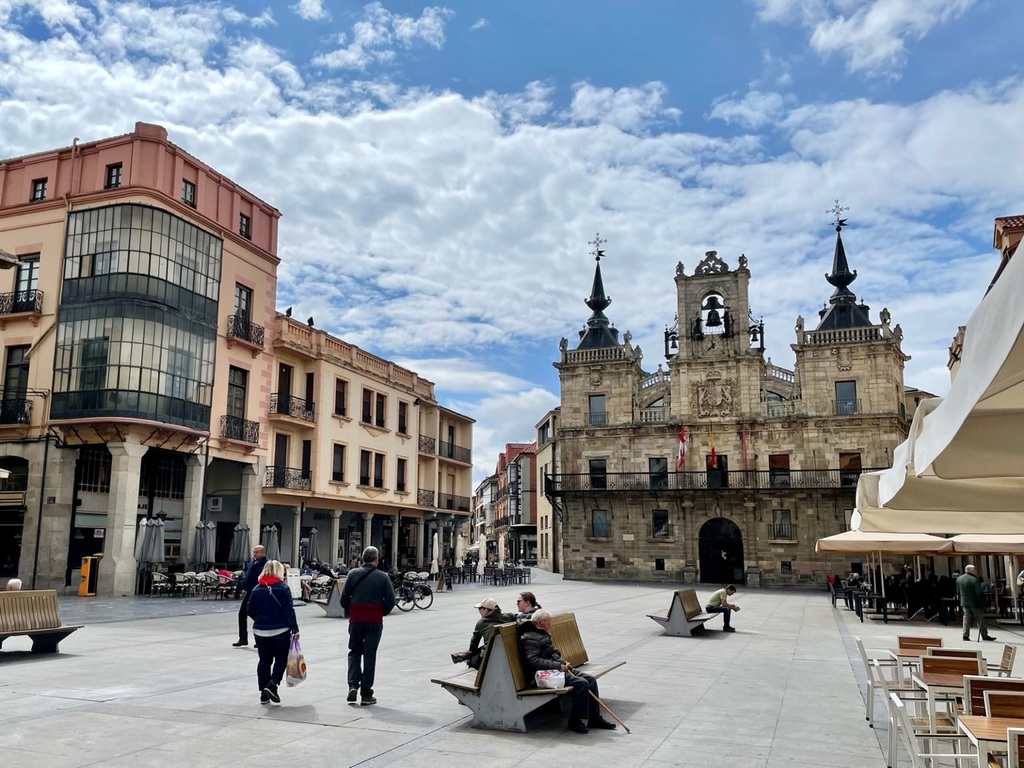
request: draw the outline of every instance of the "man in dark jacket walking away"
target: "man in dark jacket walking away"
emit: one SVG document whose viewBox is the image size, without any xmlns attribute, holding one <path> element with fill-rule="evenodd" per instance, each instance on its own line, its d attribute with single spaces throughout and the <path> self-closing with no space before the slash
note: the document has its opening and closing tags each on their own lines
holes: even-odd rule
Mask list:
<svg viewBox="0 0 1024 768">
<path fill-rule="evenodd" d="M 963 614 L 963 639 L 968 641 L 971 628 L 976 620 L 983 640 L 996 640 L 988 632 L 984 613 L 985 607 L 981 582 L 976 573 L 975 565 L 966 565 L 965 573 L 956 580 L 956 588 Z"/>
<path fill-rule="evenodd" d="M 378 569 L 379 553 L 376 547 L 369 546 L 365 549 L 362 556 L 363 566 L 348 573 L 341 597 L 341 604 L 349 618 L 348 693 L 347 702 L 355 703 L 358 694 L 364 707 L 378 703 L 373 694 L 377 650 L 382 636 L 383 617 L 391 612 L 395 605 L 395 593 L 390 579 L 385 572 Z"/>
<path fill-rule="evenodd" d="M 520 649 L 525 665 L 532 676 L 537 670 L 561 670 L 565 675 L 566 685 L 574 689 L 572 710 L 568 724 L 570 730 L 583 734 L 588 733 L 588 728 L 615 729 L 615 724 L 602 718 L 598 702 L 589 695 L 599 696 L 598 685 L 595 678 L 572 669 L 552 642 L 549 632 L 552 622 L 552 615 L 548 610 L 541 609 L 533 613 L 531 620 L 521 625 L 523 632 L 520 638 Z"/>
<path fill-rule="evenodd" d="M 249 562 L 243 575 L 241 587 L 243 591 L 242 598 L 238 613 L 238 641 L 233 643 L 233 647 L 244 647 L 248 645 L 248 608 L 250 597 L 257 584 L 267 562 L 264 546 L 260 545 L 255 545 L 252 550 L 253 557 Z"/>
</svg>

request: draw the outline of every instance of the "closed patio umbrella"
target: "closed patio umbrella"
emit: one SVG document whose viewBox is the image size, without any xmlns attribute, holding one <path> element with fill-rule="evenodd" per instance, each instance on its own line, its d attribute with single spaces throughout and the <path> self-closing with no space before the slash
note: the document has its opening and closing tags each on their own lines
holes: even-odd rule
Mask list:
<svg viewBox="0 0 1024 768">
<path fill-rule="evenodd" d="M 243 525 L 239 524 L 233 528 L 232 538 L 229 549 L 228 561 L 232 563 L 241 561 L 245 559 L 248 552 L 248 530 L 245 526 L 245 549 L 242 549 L 243 529 Z"/>
<path fill-rule="evenodd" d="M 212 521 L 206 522 L 207 531 L 204 543 L 203 560 L 204 564 L 211 564 L 215 562 L 216 558 L 216 524 Z"/>
<path fill-rule="evenodd" d="M 432 538 L 432 558 L 430 566 L 430 576 L 437 576 L 439 569 L 438 557 L 439 539 L 438 533 L 435 531 Z"/>
<path fill-rule="evenodd" d="M 149 527 L 149 518 L 143 518 L 139 520 L 134 552 L 135 557 L 140 565 L 144 560 L 144 554 L 145 542 Z"/>
<path fill-rule="evenodd" d="M 481 535 L 478 540 L 478 548 L 476 572 L 477 576 L 483 576 L 485 567 L 486 557 L 486 539 L 484 535 Z"/>
<path fill-rule="evenodd" d="M 263 541 L 263 545 L 265 549 L 265 553 L 268 560 L 280 560 L 280 546 L 279 533 L 276 526 L 266 526 L 263 530 L 264 534 Z"/>
<path fill-rule="evenodd" d="M 207 529 L 205 523 L 201 521 L 195 525 L 190 561 L 192 565 L 197 566 L 202 563 L 205 552 L 205 542 L 207 533 Z"/>
<path fill-rule="evenodd" d="M 318 529 L 313 527 L 310 531 L 308 546 L 307 559 L 320 561 L 318 535 Z"/>
<path fill-rule="evenodd" d="M 464 547 L 464 542 L 462 534 L 459 534 L 456 539 L 455 546 L 455 551 L 454 555 L 455 559 L 455 566 L 461 567 L 464 555 L 463 551 Z"/>
<path fill-rule="evenodd" d="M 505 534 L 500 534 L 498 538 L 498 564 L 499 568 L 504 569 L 505 559 Z"/>
<path fill-rule="evenodd" d="M 165 524 L 162 519 L 156 518 L 150 522 L 151 538 L 151 543 L 147 550 L 148 562 L 155 564 L 164 562 L 165 544 Z"/>
</svg>

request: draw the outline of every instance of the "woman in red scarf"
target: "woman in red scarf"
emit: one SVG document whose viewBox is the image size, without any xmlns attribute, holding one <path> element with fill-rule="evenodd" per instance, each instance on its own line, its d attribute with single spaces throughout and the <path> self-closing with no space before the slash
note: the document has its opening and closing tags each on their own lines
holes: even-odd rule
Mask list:
<svg viewBox="0 0 1024 768">
<path fill-rule="evenodd" d="M 261 694 L 261 704 L 280 704 L 279 686 L 284 676 L 292 636 L 298 637 L 299 633 L 291 592 L 283 580 L 285 572 L 283 564 L 275 559 L 267 562 L 249 599 L 248 613 L 254 622 L 253 632 L 259 656 L 257 671 L 258 683 Z"/>
</svg>

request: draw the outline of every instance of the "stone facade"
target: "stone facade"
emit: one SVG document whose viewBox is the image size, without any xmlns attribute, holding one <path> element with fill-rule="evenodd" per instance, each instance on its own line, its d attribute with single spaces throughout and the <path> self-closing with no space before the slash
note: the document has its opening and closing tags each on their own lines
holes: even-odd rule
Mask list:
<svg viewBox="0 0 1024 768">
<path fill-rule="evenodd" d="M 907 435 L 901 334 L 884 309 L 877 324 L 853 323 L 851 327 L 829 327 L 836 320 L 823 309 L 818 330 L 805 329 L 802 316 L 796 323 L 793 370 L 774 365 L 764 354 L 764 325 L 752 319 L 748 296 L 751 274 L 743 255 L 732 268 L 712 250 L 689 276 L 681 263 L 676 267 L 677 325 L 665 334 L 667 369 L 645 372 L 642 351 L 632 346 L 628 331 L 620 344 L 570 350 L 564 341 L 558 363 L 561 391 L 557 470 L 549 479 L 550 502 L 563 521 L 561 534 L 565 576 L 571 578 L 793 586 L 824 581 L 827 572 L 849 570 L 851 561 L 816 555 L 816 539 L 848 529 L 859 471 L 889 465 L 893 448 Z M 867 318 L 867 306 L 853 304 L 844 284 L 833 296 L 834 313 L 854 308 L 856 317 Z M 686 453 L 679 467 L 680 426 L 685 429 Z M 594 293 L 604 290 L 598 270 Z"/>
</svg>

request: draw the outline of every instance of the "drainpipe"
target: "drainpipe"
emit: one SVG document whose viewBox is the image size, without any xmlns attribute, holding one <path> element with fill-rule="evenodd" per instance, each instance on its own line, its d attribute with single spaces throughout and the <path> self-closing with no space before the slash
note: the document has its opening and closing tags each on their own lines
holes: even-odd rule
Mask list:
<svg viewBox="0 0 1024 768">
<path fill-rule="evenodd" d="M 38 510 L 32 574 L 31 588 L 35 590 L 37 585 L 37 581 L 42 520 L 46 488 L 45 484 L 48 464 L 48 453 L 50 441 L 49 434 L 44 434 L 44 454 Z M 73 524 L 74 508 L 72 505 L 72 526 Z"/>
</svg>

